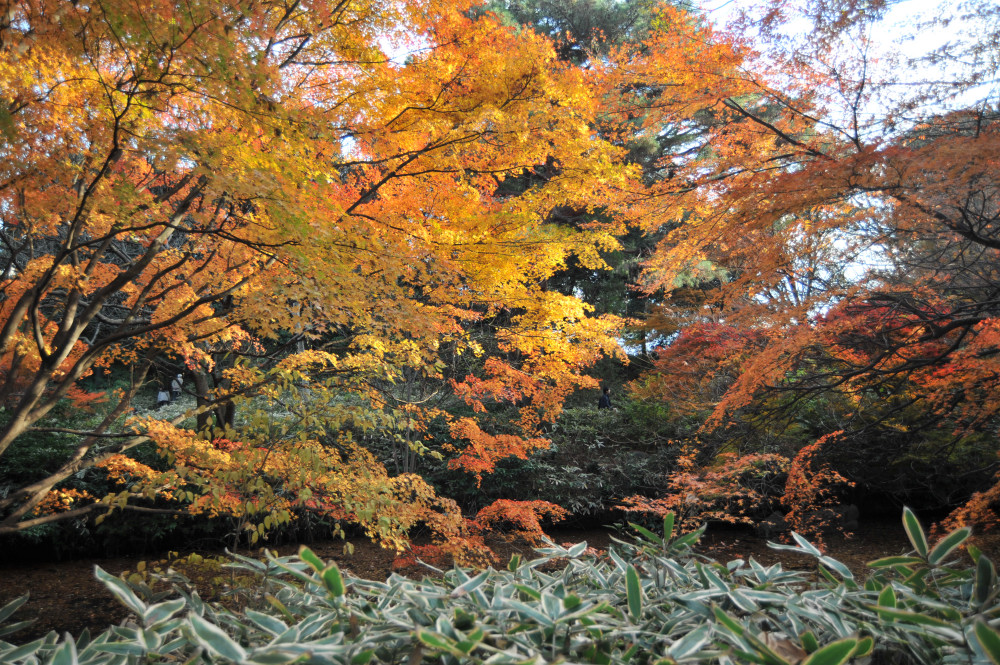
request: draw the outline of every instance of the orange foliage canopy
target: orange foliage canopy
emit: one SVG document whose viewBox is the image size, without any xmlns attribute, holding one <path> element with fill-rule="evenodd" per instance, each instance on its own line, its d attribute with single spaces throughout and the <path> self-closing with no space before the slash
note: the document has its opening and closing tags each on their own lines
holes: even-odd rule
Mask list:
<svg viewBox="0 0 1000 665">
<path fill-rule="evenodd" d="M 963 36 L 907 63 L 898 51 L 870 40 L 890 3 L 845 1 L 794 4 L 777 1 L 757 4 L 731 39 L 743 45 L 747 34 L 758 34 L 757 52 L 745 45 L 727 56 L 717 41 L 699 39 L 698 28 L 673 23 L 674 42 L 653 40 L 624 60 L 635 78 L 649 77 L 647 87 L 618 84 L 620 107 L 606 117 L 626 132 L 640 116 L 644 127 L 691 127 L 689 139 L 661 160 L 655 179 L 631 201 L 629 212 L 664 239 L 645 267 L 644 286 L 674 294 L 649 322 L 665 342 L 654 376 L 643 379 L 636 391 L 673 400 L 682 392 L 685 409 L 710 411 L 709 426 L 732 424 L 764 406 L 778 410 L 819 394 L 847 405 L 839 427 L 872 427 L 912 406 L 958 438 L 992 427 L 1000 413 L 1000 340 L 995 333 L 1000 316 L 1000 189 L 1000 123 L 995 90 L 982 83 L 994 79 L 1000 7 L 982 0 L 958 3 L 948 16 L 923 17 L 891 29 L 919 34 L 959 26 Z M 694 80 L 672 87 L 664 71 L 680 61 Z M 690 104 L 684 90 L 704 88 L 700 102 Z M 813 31 L 803 38 L 800 26 L 812 23 Z M 698 62 L 684 61 L 687 52 L 698 53 Z"/>
<path fill-rule="evenodd" d="M 308 379 L 310 399 L 332 403 L 345 393 L 357 394 L 357 402 L 326 409 L 329 430 L 348 422 L 373 424 L 399 407 L 379 386 L 400 384 L 406 375 L 456 388 L 471 403 L 510 398 L 524 405 L 525 442 L 491 440 L 472 426 L 458 424 L 472 444 L 461 456 L 472 469 L 485 470 L 499 457 L 543 445 L 532 435 L 540 417 L 553 417 L 568 390 L 594 384 L 581 370 L 604 353 L 616 353 L 617 319 L 593 316 L 580 300 L 537 288 L 570 258 L 598 268 L 600 251 L 617 246 L 613 230 L 595 222 L 574 230 L 548 223 L 548 211 L 560 205 L 592 210 L 624 187 L 629 174 L 618 162 L 619 149 L 593 135 L 597 103 L 583 72 L 558 62 L 548 40 L 468 15 L 469 3 L 428 0 L 323 2 L 93 2 L 12 2 L 0 24 L 0 120 L 4 157 L 0 170 L 0 277 L 1 455 L 65 399 L 86 400 L 77 383 L 98 367 L 134 367 L 134 382 L 103 422 L 80 433 L 78 449 L 58 472 L 0 498 L 0 534 L 60 517 L 31 517 L 54 485 L 87 465 L 123 465 L 118 455 L 150 436 L 182 467 L 219 475 L 217 492 L 206 474 L 198 483 L 216 510 L 243 497 L 227 494 L 225 477 L 235 455 L 252 468 L 261 452 L 213 449 L 211 433 L 185 433 L 151 421 L 136 421 L 137 436 L 96 444 L 119 425 L 155 356 L 168 353 L 193 372 L 217 372 L 223 379 L 198 394 L 203 409 L 262 391 L 268 400 Z M 315 451 L 318 467 L 302 486 L 327 493 L 324 503 L 344 503 L 354 481 L 384 488 L 393 484 L 372 459 L 349 461 Z M 288 333 L 310 341 L 334 334 L 348 341 L 341 348 L 273 357 L 262 366 L 217 366 L 222 351 L 262 348 L 258 342 Z M 481 377 L 445 376 L 449 358 L 482 353 L 469 326 L 501 319 L 495 334 L 501 355 Z M 514 196 L 500 183 L 543 168 L 545 178 Z M 400 417 L 419 431 L 421 420 L 441 413 L 410 408 Z M 334 492 L 328 466 L 345 469 Z M 148 486 L 180 487 L 159 477 Z M 285 463 L 273 453 L 264 465 Z M 384 510 L 403 510 L 401 498 Z"/>
</svg>

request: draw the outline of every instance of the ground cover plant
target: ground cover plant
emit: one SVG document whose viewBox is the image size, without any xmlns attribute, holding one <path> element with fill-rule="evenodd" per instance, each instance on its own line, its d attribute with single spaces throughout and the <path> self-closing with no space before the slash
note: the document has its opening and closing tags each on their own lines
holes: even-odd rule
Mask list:
<svg viewBox="0 0 1000 665">
<path fill-rule="evenodd" d="M 513 558 L 504 570 L 451 569 L 417 581 L 394 575 L 383 582 L 347 577 L 303 547 L 298 556 L 257 560 L 237 555 L 229 565 L 242 581 L 227 603 L 204 603 L 179 574 L 169 572 L 161 579 L 174 589 L 154 592 L 144 584 L 128 584 L 97 569 L 109 590 L 135 613 L 134 621 L 93 636 L 49 636 L 21 646 L 0 641 L 0 657 L 6 663 L 247 663 L 265 665 L 296 662 L 361 663 L 738 663 L 832 665 L 843 663 L 987 663 L 1000 661 L 1000 636 L 992 626 L 1000 614 L 1000 585 L 993 562 L 973 548 L 961 551 L 970 530 L 958 529 L 932 544 L 909 509 L 902 518 L 914 551 L 872 562 L 873 574 L 864 582 L 799 536 L 789 547 L 816 557 L 819 576 L 746 561 L 714 562 L 692 554 L 691 546 L 702 533 L 674 534 L 672 516 L 668 516 L 659 535 L 639 526 L 635 542 L 619 542 L 605 553 L 589 552 L 585 543 L 540 548 L 536 559 Z M 16 601 L 2 610 L 4 620 L 16 609 Z"/>
</svg>

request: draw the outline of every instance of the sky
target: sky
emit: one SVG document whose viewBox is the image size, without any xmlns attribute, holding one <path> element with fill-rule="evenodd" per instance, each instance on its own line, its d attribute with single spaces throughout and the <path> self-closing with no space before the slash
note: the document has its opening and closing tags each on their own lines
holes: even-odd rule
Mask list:
<svg viewBox="0 0 1000 665">
<path fill-rule="evenodd" d="M 966 38 L 967 24 L 960 21 L 954 21 L 947 27 L 936 25 L 931 30 L 918 28 L 919 23 L 944 18 L 954 18 L 959 11 L 957 0 L 888 0 L 891 5 L 883 20 L 874 26 L 869 36 L 873 45 L 878 51 L 888 54 L 899 54 L 907 58 L 919 58 L 950 41 L 960 41 Z M 741 10 L 753 10 L 765 4 L 760 0 L 695 0 L 695 4 L 717 25 L 722 26 L 735 18 Z M 794 31 L 797 27 L 805 34 L 809 27 L 806 21 L 791 24 Z"/>
<path fill-rule="evenodd" d="M 992 12 L 990 0 L 888 0 L 890 7 L 882 20 L 867 27 L 868 49 L 867 90 L 874 93 L 862 114 L 878 127 L 879 135 L 887 130 L 881 122 L 891 110 L 895 111 L 892 122 L 898 131 L 906 131 L 914 121 L 952 109 L 997 105 L 1000 95 L 1000 47 L 994 43 L 997 27 L 989 23 L 1000 15 Z M 694 0 L 716 26 L 723 27 L 744 11 L 755 13 L 771 3 L 764 0 Z M 860 51 L 858 33 L 854 32 L 840 42 L 844 57 L 832 56 L 830 62 L 843 61 L 843 70 L 849 77 L 859 72 L 855 58 Z M 795 42 L 801 38 L 802 51 L 808 51 L 810 22 L 803 19 L 790 22 L 783 32 Z M 928 56 L 947 45 L 951 46 L 951 57 L 928 60 Z M 981 77 L 975 86 L 966 85 L 976 77 Z M 807 0 L 789 0 L 793 5 Z M 986 47 L 975 52 L 977 45 Z"/>
</svg>

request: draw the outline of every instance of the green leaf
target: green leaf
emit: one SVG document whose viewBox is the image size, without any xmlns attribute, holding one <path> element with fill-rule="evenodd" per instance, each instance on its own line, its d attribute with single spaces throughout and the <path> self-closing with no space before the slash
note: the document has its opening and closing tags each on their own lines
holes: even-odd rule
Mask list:
<svg viewBox="0 0 1000 665">
<path fill-rule="evenodd" d="M 701 575 L 706 584 L 710 584 L 720 590 L 727 593 L 731 590 L 731 586 L 724 581 L 713 569 L 718 564 L 710 565 L 702 565 L 696 561 L 696 568 Z"/>
<path fill-rule="evenodd" d="M 562 603 L 564 608 L 570 611 L 574 610 L 582 604 L 582 599 L 578 596 L 576 594 L 570 593 L 562 599 Z"/>
<path fill-rule="evenodd" d="M 611 665 L 611 658 L 607 653 L 600 651 L 596 645 L 592 645 L 584 651 L 584 654 L 588 660 L 588 661 L 597 665 Z M 674 665 L 674 661 L 668 659 L 666 662 Z M 662 661 L 657 661 L 655 665 L 661 665 Z M 492 658 L 486 662 L 491 663 Z"/>
<path fill-rule="evenodd" d="M 98 566 L 95 566 L 95 575 L 109 590 L 120 601 L 136 614 L 140 616 L 144 615 L 146 610 L 146 606 L 124 582 L 118 578 L 109 574 Z"/>
<path fill-rule="evenodd" d="M 936 565 L 945 559 L 957 548 L 968 539 L 971 534 L 971 529 L 968 527 L 964 527 L 951 532 L 936 544 L 928 556 L 928 563 L 932 565 Z"/>
<path fill-rule="evenodd" d="M 304 545 L 299 548 L 299 557 L 317 572 L 324 570 L 325 564 L 311 549 Z"/>
<path fill-rule="evenodd" d="M 878 559 L 867 563 L 867 566 L 873 568 L 880 568 L 891 567 L 899 565 L 906 566 L 925 562 L 922 558 L 910 556 L 891 556 Z"/>
<path fill-rule="evenodd" d="M 983 621 L 979 620 L 975 624 L 974 630 L 976 638 L 986 654 L 995 665 L 1000 665 L 1000 635 Z"/>
<path fill-rule="evenodd" d="M 482 571 L 474 577 L 467 580 L 463 583 L 455 588 L 450 594 L 452 598 L 456 598 L 476 590 L 488 579 L 491 571 L 488 569 Z"/>
<path fill-rule="evenodd" d="M 854 651 L 851 657 L 857 659 L 867 657 L 872 653 L 874 646 L 874 640 L 871 636 L 867 636 L 860 639 L 857 646 Z"/>
<path fill-rule="evenodd" d="M 478 628 L 468 635 L 466 639 L 457 642 L 456 647 L 463 655 L 468 656 L 482 640 L 485 634 L 484 630 L 482 628 Z"/>
<path fill-rule="evenodd" d="M 455 611 L 453 625 L 456 629 L 466 631 L 476 624 L 476 615 L 468 612 L 459 606 Z"/>
<path fill-rule="evenodd" d="M 751 598 L 746 595 L 738 588 L 733 588 L 728 594 L 729 599 L 736 607 L 745 612 L 750 613 L 755 612 L 759 610 L 759 605 Z"/>
<path fill-rule="evenodd" d="M 705 531 L 708 525 L 703 525 L 698 529 L 676 539 L 670 546 L 674 549 L 682 549 L 693 545 L 698 542 Z"/>
<path fill-rule="evenodd" d="M 922 613 L 879 606 L 865 606 L 870 609 L 874 609 L 882 619 L 887 620 L 919 625 L 923 625 L 947 628 L 955 627 L 950 623 L 937 618 Z"/>
<path fill-rule="evenodd" d="M 131 656 L 140 656 L 146 653 L 145 649 L 138 644 L 132 643 L 107 642 L 102 644 L 94 645 L 93 650 L 104 653 L 110 653 L 118 655 Z"/>
<path fill-rule="evenodd" d="M 910 573 L 903 581 L 904 584 L 911 587 L 919 592 L 926 588 L 926 584 L 922 580 L 931 573 L 931 569 L 927 566 L 918 568 Z"/>
<path fill-rule="evenodd" d="M 266 594 L 265 599 L 271 606 L 278 610 L 288 623 L 294 623 L 296 619 L 282 602 L 274 596 L 270 594 Z"/>
<path fill-rule="evenodd" d="M 608 556 L 612 559 L 618 569 L 624 574 L 629 564 L 619 555 L 615 548 L 609 548 L 607 551 Z"/>
<path fill-rule="evenodd" d="M 519 584 L 515 584 L 514 586 L 517 590 L 531 598 L 536 601 L 541 600 L 541 593 L 535 589 L 528 586 Z"/>
<path fill-rule="evenodd" d="M 10 635 L 34 623 L 36 619 L 27 620 L 11 623 L 6 625 L 0 626 L 0 637 Z"/>
<path fill-rule="evenodd" d="M 882 607 L 895 608 L 897 607 L 897 600 L 895 592 L 891 584 L 887 584 L 880 593 L 878 599 L 878 606 Z"/>
<path fill-rule="evenodd" d="M 852 655 L 858 644 L 858 640 L 851 638 L 841 639 L 821 648 L 811 654 L 803 661 L 801 665 L 840 665 L 846 662 Z"/>
<path fill-rule="evenodd" d="M 375 654 L 375 651 L 371 649 L 368 649 L 354 656 L 351 660 L 352 665 L 367 665 L 372 659 Z"/>
<path fill-rule="evenodd" d="M 921 557 L 926 558 L 928 554 L 928 546 L 926 536 L 916 516 L 908 507 L 904 507 L 903 514 L 903 525 L 909 539 L 915 550 Z"/>
<path fill-rule="evenodd" d="M 713 606 L 713 613 L 720 623 L 738 636 L 742 636 L 744 634 L 745 630 L 744 626 L 738 621 L 729 615 L 723 610 L 717 606 Z"/>
<path fill-rule="evenodd" d="M 815 634 L 811 631 L 806 631 L 799 637 L 804 651 L 811 654 L 819 649 L 819 644 Z"/>
<path fill-rule="evenodd" d="M 192 612 L 187 618 L 195 641 L 213 654 L 232 661 L 241 661 L 246 659 L 247 655 L 245 650 L 220 628 L 212 624 Z"/>
<path fill-rule="evenodd" d="M 20 607 L 28 600 L 30 594 L 25 594 L 17 598 L 16 598 L 0 608 L 0 623 L 6 620 Z"/>
<path fill-rule="evenodd" d="M 251 621 L 266 632 L 274 636 L 279 635 L 286 631 L 288 627 L 285 623 L 275 617 L 250 609 L 245 610 L 245 616 Z"/>
<path fill-rule="evenodd" d="M 996 579 L 996 571 L 993 563 L 987 556 L 981 554 L 976 564 L 976 570 L 973 596 L 975 601 L 981 605 L 987 602 L 991 596 Z"/>
<path fill-rule="evenodd" d="M 328 591 L 335 597 L 340 597 L 344 595 L 346 588 L 341 572 L 335 563 L 331 562 L 321 573 L 324 584 Z"/>
<path fill-rule="evenodd" d="M 805 538 L 796 532 L 792 532 L 791 535 L 796 542 L 804 551 L 817 558 L 823 555 L 821 551 Z"/>
<path fill-rule="evenodd" d="M 167 601 L 149 606 L 143 616 L 143 621 L 146 626 L 152 626 L 158 624 L 171 617 L 176 613 L 183 609 L 186 603 L 182 597 L 171 601 Z"/>
<path fill-rule="evenodd" d="M 438 650 L 454 653 L 455 649 L 451 640 L 440 634 L 422 630 L 418 630 L 416 634 L 419 641 L 425 645 Z"/>
<path fill-rule="evenodd" d="M 712 628 L 711 624 L 705 624 L 699 628 L 686 634 L 682 638 L 671 645 L 668 650 L 668 654 L 673 658 L 678 660 L 690 657 L 699 651 L 710 639 Z"/>
<path fill-rule="evenodd" d="M 818 560 L 820 564 L 825 566 L 838 574 L 843 579 L 846 581 L 854 581 L 854 575 L 846 565 L 837 560 L 827 556 L 821 556 Z"/>
<path fill-rule="evenodd" d="M 642 606 L 641 587 L 638 574 L 634 566 L 629 564 L 626 570 L 626 584 L 627 600 L 629 611 L 633 621 L 637 621 L 641 614 Z"/>
<path fill-rule="evenodd" d="M 507 569 L 511 572 L 515 572 L 520 566 L 522 559 L 520 554 L 513 554 L 510 559 L 507 565 Z"/>
<path fill-rule="evenodd" d="M 642 535 L 651 543 L 661 546 L 663 546 L 664 542 L 663 539 L 648 529 L 640 525 L 630 522 L 629 525 L 636 531 Z"/>
<path fill-rule="evenodd" d="M 673 535 L 675 520 L 675 514 L 671 511 L 664 516 L 663 525 L 663 542 L 668 544 Z"/>
<path fill-rule="evenodd" d="M 45 639 L 40 638 L 29 643 L 14 648 L 8 651 L 4 651 L 0 650 L 0 662 L 9 663 L 24 660 L 33 655 L 43 646 Z"/>
<path fill-rule="evenodd" d="M 548 616 L 536 609 L 524 603 L 510 599 L 506 599 L 505 606 L 511 609 L 546 627 L 553 626 L 555 622 Z"/>
<path fill-rule="evenodd" d="M 77 653 L 73 641 L 69 640 L 60 645 L 52 655 L 46 662 L 46 665 L 78 665 Z"/>
<path fill-rule="evenodd" d="M 305 659 L 302 655 L 296 658 L 285 649 L 273 648 L 263 648 L 253 652 L 245 662 L 239 665 L 292 665 Z M 191 665 L 190 661 L 186 661 L 183 665 Z"/>
<path fill-rule="evenodd" d="M 820 574 L 824 579 L 833 584 L 838 584 L 839 582 L 837 578 L 824 566 L 821 565 L 817 567 Z"/>
</svg>

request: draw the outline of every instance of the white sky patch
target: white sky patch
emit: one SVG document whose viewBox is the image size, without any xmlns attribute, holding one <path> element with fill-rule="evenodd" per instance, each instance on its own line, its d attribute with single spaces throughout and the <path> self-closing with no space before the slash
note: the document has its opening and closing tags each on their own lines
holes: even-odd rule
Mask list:
<svg viewBox="0 0 1000 665">
<path fill-rule="evenodd" d="M 950 108 L 974 106 L 979 100 L 996 99 L 1000 91 L 995 62 L 991 75 L 982 76 L 980 83 L 968 90 L 964 85 L 974 77 L 970 70 L 978 70 L 977 76 L 991 69 L 990 59 L 998 59 L 997 44 L 974 56 L 970 54 L 969 46 L 990 42 L 995 29 L 985 24 L 990 19 L 978 20 L 975 3 L 965 3 L 960 0 L 889 0 L 890 4 L 883 18 L 864 29 L 864 36 L 869 40 L 868 53 L 875 68 L 869 74 L 873 80 L 881 80 L 897 90 L 898 97 L 915 96 L 921 86 L 933 84 L 942 86 L 950 82 L 957 83 L 955 96 L 946 104 Z M 755 13 L 765 6 L 761 0 L 693 0 L 694 5 L 717 27 L 723 28 L 737 19 L 742 12 Z M 782 33 L 807 48 L 811 21 L 805 17 L 789 19 Z M 849 37 L 844 44 L 845 48 L 853 45 Z M 946 51 L 951 53 L 952 57 L 939 57 Z M 967 57 L 954 57 L 957 52 Z"/>
</svg>

